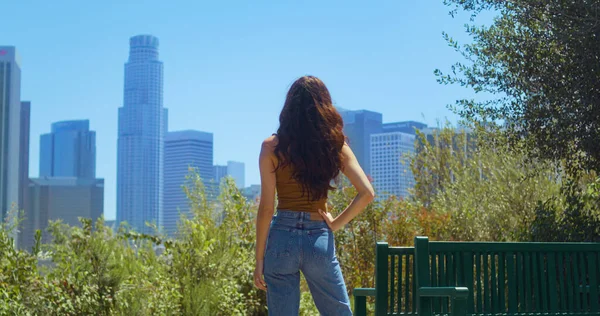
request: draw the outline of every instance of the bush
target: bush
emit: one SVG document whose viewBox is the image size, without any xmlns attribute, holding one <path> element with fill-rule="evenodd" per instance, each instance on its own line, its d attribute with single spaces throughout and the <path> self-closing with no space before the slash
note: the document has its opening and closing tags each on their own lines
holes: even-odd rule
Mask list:
<svg viewBox="0 0 600 316">
<path fill-rule="evenodd" d="M 40 246 L 45 251 L 30 253 L 13 248 L 7 227 L 0 228 L 0 249 L 2 253 L 0 264 L 0 293 L 3 297 L 0 314 L 39 315 L 266 315 L 265 295 L 254 288 L 251 277 L 254 267 L 254 211 L 231 181 L 225 184 L 221 193 L 222 209 L 219 213 L 206 201 L 199 175 L 190 175 L 190 186 L 186 187 L 193 216 L 182 218 L 179 237 L 171 239 L 157 233 L 153 235 L 140 234 L 123 225 L 115 233 L 100 220 L 93 225 L 89 219 L 81 219 L 81 227 L 70 227 L 59 222 L 51 223 L 50 228 L 53 238 L 50 244 Z M 39 271 L 38 262 L 50 259 L 52 264 Z"/>
<path fill-rule="evenodd" d="M 432 135 L 429 140 L 422 134 L 418 134 L 417 153 L 413 160 L 412 168 L 416 183 L 413 200 L 426 206 L 425 212 L 435 211 L 448 217 L 448 231 L 438 230 L 439 237 L 444 239 L 470 241 L 511 241 L 526 240 L 531 236 L 528 232 L 536 216 L 536 207 L 540 201 L 545 201 L 560 194 L 560 174 L 553 164 L 530 160 L 525 153 L 509 146 L 506 138 L 501 135 L 482 128 L 475 129 L 469 134 L 446 127 Z"/>
<path fill-rule="evenodd" d="M 551 198 L 544 202 L 540 202 L 536 210 L 536 219 L 532 224 L 530 238 L 532 241 L 545 242 L 600 242 L 600 178 L 592 174 L 578 179 L 569 178 L 562 190 L 564 194 L 560 197 Z"/>
<path fill-rule="evenodd" d="M 191 216 L 182 216 L 178 234 L 174 239 L 163 235 L 158 230 L 153 234 L 140 234 L 123 225 L 115 231 L 105 226 L 103 219 L 93 223 L 87 219 L 81 219 L 81 226 L 70 227 L 60 222 L 52 222 L 49 229 L 53 238 L 49 244 L 40 245 L 40 232 L 36 232 L 37 242 L 31 253 L 15 249 L 10 235 L 16 228 L 4 222 L 0 230 L 0 315 L 267 315 L 265 293 L 254 288 L 253 284 L 256 202 L 247 202 L 230 178 L 222 184 L 218 204 L 209 203 L 204 194 L 204 187 L 198 174 L 192 173 L 184 187 L 189 199 Z M 416 183 L 415 190 L 409 199 L 392 198 L 376 201 L 335 236 L 336 249 L 348 290 L 358 287 L 373 287 L 375 247 L 376 241 L 385 241 L 395 246 L 411 246 L 416 235 L 425 235 L 437 240 L 600 241 L 600 178 L 593 174 L 577 177 L 567 177 L 549 164 L 535 163 L 502 145 L 502 141 L 486 139 L 489 135 L 477 135 L 477 144 L 467 146 L 443 145 L 461 138 L 454 131 L 442 130 L 437 142 L 427 143 L 422 139 L 412 165 Z M 334 214 L 342 211 L 356 194 L 355 189 L 343 178 L 338 188 L 330 193 L 329 206 Z M 319 315 L 303 279 L 300 315 Z"/>
</svg>

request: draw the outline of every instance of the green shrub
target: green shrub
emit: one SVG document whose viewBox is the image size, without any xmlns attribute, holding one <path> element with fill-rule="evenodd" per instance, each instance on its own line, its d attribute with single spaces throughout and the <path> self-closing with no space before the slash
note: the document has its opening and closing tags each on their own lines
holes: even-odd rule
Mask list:
<svg viewBox="0 0 600 316">
<path fill-rule="evenodd" d="M 189 199 L 191 213 L 181 218 L 178 233 L 174 238 L 162 235 L 158 229 L 152 234 L 141 234 L 122 224 L 115 232 L 100 220 L 93 223 L 87 219 L 81 219 L 81 226 L 71 227 L 56 221 L 49 226 L 53 241 L 43 245 L 39 244 L 40 231 L 36 233 L 38 242 L 30 252 L 15 249 L 11 237 L 15 227 L 5 222 L 0 228 L 0 315 L 268 315 L 265 293 L 254 288 L 253 282 L 256 203 L 247 201 L 230 178 L 222 184 L 218 204 L 207 200 L 199 174 L 191 173 L 183 187 Z M 395 246 L 411 246 L 416 235 L 426 235 L 435 240 L 480 240 L 599 241 L 600 217 L 600 180 L 594 174 L 561 183 L 563 175 L 546 164 L 535 164 L 520 153 L 511 151 L 499 141 L 486 141 L 486 145 L 464 146 L 466 152 L 442 144 L 459 139 L 454 131 L 443 130 L 439 136 L 443 140 L 432 144 L 422 143 L 412 163 L 416 186 L 412 196 L 407 199 L 392 198 L 374 202 L 344 229 L 335 233 L 336 249 L 349 292 L 356 287 L 373 287 L 375 247 L 376 241 L 385 241 Z M 342 211 L 356 194 L 355 189 L 343 178 L 338 188 L 330 193 L 329 207 L 334 214 Z M 318 315 L 305 281 L 301 281 L 300 315 Z"/>
</svg>

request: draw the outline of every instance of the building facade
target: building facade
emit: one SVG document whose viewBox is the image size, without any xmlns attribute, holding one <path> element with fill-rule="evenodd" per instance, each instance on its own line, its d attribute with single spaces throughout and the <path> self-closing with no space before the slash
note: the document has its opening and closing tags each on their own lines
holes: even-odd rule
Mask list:
<svg viewBox="0 0 600 316">
<path fill-rule="evenodd" d="M 104 187 L 104 179 L 98 179 L 63 177 L 53 177 L 51 178 L 36 178 L 30 179 L 28 197 L 25 206 L 25 210 L 18 243 L 21 249 L 30 250 L 34 244 L 35 231 L 39 229 L 42 233 L 42 242 L 48 243 L 51 239 L 50 234 L 47 230 L 49 220 L 60 220 L 65 223 L 74 226 L 81 226 L 79 217 L 88 218 L 94 221 L 103 215 Z"/>
<path fill-rule="evenodd" d="M 148 34 L 131 37 L 129 58 L 124 68 L 124 96 L 123 105 L 119 110 L 118 145 L 117 156 L 117 223 L 125 221 L 134 229 L 141 232 L 152 232 L 144 223 L 149 222 L 161 226 L 163 215 L 163 197 L 164 139 L 167 128 L 167 109 L 163 107 L 163 64 L 159 59 L 159 40 L 155 37 Z"/>
<path fill-rule="evenodd" d="M 227 163 L 227 175 L 231 177 L 235 182 L 236 186 L 240 189 L 244 188 L 245 186 L 245 164 L 241 162 L 229 161 Z"/>
<path fill-rule="evenodd" d="M 405 198 L 409 195 L 409 191 L 414 185 L 414 178 L 410 166 L 410 155 L 413 155 L 415 151 L 415 135 L 399 132 L 390 132 L 371 135 L 371 165 L 373 184 L 379 199 L 386 199 L 392 196 L 401 198 Z"/>
<path fill-rule="evenodd" d="M 51 133 L 41 135 L 40 140 L 40 154 L 39 177 L 69 177 L 94 179 L 96 167 L 96 135 L 94 131 L 90 131 L 89 124 L 89 120 L 75 120 L 71 121 L 64 121 L 53 123 L 51 127 Z"/>
<path fill-rule="evenodd" d="M 199 131 L 190 130 L 167 133 L 165 140 L 165 163 L 164 170 L 165 174 L 164 187 L 164 208 L 163 227 L 165 232 L 169 235 L 174 235 L 177 230 L 177 224 L 182 213 L 190 215 L 189 201 L 182 187 L 188 184 L 186 177 L 193 171 L 198 172 L 206 188 L 206 193 L 208 198 L 214 197 L 214 193 L 212 189 L 214 185 L 213 174 L 213 134 Z"/>
<path fill-rule="evenodd" d="M 8 212 L 19 203 L 19 192 L 20 174 L 21 170 L 20 165 L 20 127 L 21 109 L 20 90 L 21 78 L 20 59 L 15 48 L 11 46 L 0 46 L 0 220 L 4 220 Z"/>
<path fill-rule="evenodd" d="M 18 205 L 22 210 L 25 206 L 28 196 L 29 186 L 29 157 L 30 135 L 30 123 L 31 103 L 28 101 L 22 101 L 20 109 L 20 120 L 19 163 L 19 192 Z"/>
<path fill-rule="evenodd" d="M 351 147 L 359 163 L 367 175 L 372 176 L 370 157 L 371 143 L 371 134 L 382 133 L 382 115 L 381 113 L 364 110 L 351 111 L 349 110 L 341 110 L 340 113 L 342 116 L 344 124 L 344 132 L 348 139 L 349 146 Z"/>
<path fill-rule="evenodd" d="M 220 184 L 224 178 L 228 176 L 232 178 L 239 189 L 245 188 L 245 164 L 241 162 L 229 161 L 228 160 L 227 165 L 214 165 L 214 178 L 216 182 Z"/>
<path fill-rule="evenodd" d="M 228 166 L 226 165 L 215 165 L 214 167 L 213 165 L 215 183 L 220 184 L 223 179 L 223 178 L 227 177 L 228 173 Z"/>
<path fill-rule="evenodd" d="M 419 122 L 413 121 L 400 121 L 402 122 L 384 123 L 382 126 L 382 132 L 384 133 L 395 132 L 399 132 L 416 135 L 416 130 L 420 130 L 422 131 L 427 128 L 427 124 Z"/>
</svg>

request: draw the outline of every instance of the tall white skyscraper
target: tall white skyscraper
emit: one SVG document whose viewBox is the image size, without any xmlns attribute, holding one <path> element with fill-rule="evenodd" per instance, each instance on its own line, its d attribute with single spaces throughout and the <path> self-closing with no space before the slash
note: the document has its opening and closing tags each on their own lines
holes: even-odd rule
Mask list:
<svg viewBox="0 0 600 316">
<path fill-rule="evenodd" d="M 410 167 L 410 155 L 415 152 L 415 135 L 399 132 L 391 132 L 387 133 L 380 133 L 371 135 L 371 169 L 374 187 L 379 199 L 386 199 L 391 196 L 403 198 L 409 196 L 409 191 L 414 185 L 414 179 Z"/>
<path fill-rule="evenodd" d="M 129 61 L 125 64 L 124 93 L 123 107 L 119 108 L 117 179 L 117 222 L 125 221 L 129 223 L 131 227 L 141 232 L 152 232 L 146 227 L 145 222 L 151 222 L 160 226 L 163 213 L 163 178 L 164 156 L 164 139 L 167 128 L 167 109 L 163 107 L 163 64 L 159 59 L 159 42 L 156 37 L 149 35 L 141 35 L 130 38 L 130 46 Z"/>
<path fill-rule="evenodd" d="M 164 170 L 165 174 L 164 191 L 164 208 L 163 227 L 166 233 L 173 236 L 177 230 L 177 223 L 180 218 L 181 213 L 190 215 L 189 202 L 183 188 L 186 184 L 186 178 L 192 170 L 198 172 L 204 183 L 207 189 L 205 194 L 210 195 L 214 194 L 213 169 L 213 134 L 199 131 L 188 130 L 167 133 L 165 140 L 165 163 Z"/>
<path fill-rule="evenodd" d="M 7 212 L 10 211 L 12 206 L 19 204 L 20 180 L 20 131 L 21 109 L 20 90 L 21 78 L 20 59 L 14 46 L 0 46 L 0 220 L 4 220 Z"/>
</svg>

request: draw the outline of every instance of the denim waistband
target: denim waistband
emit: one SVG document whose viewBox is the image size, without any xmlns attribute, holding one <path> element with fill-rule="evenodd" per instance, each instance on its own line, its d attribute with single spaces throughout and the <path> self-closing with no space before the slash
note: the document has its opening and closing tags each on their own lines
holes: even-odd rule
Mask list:
<svg viewBox="0 0 600 316">
<path fill-rule="evenodd" d="M 295 211 L 285 210 L 277 210 L 276 215 L 277 217 L 291 219 L 295 219 L 299 221 L 311 221 L 311 215 L 311 214 L 315 214 L 319 217 L 318 213 L 312 212 Z"/>
<path fill-rule="evenodd" d="M 272 226 L 289 229 L 311 230 L 312 229 L 325 229 L 328 227 L 325 221 L 321 220 L 311 220 L 311 212 L 292 211 L 286 210 L 277 210 L 277 212 L 273 218 L 272 222 Z"/>
</svg>

